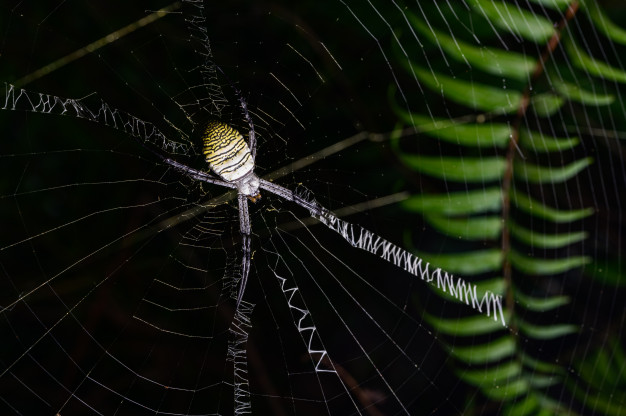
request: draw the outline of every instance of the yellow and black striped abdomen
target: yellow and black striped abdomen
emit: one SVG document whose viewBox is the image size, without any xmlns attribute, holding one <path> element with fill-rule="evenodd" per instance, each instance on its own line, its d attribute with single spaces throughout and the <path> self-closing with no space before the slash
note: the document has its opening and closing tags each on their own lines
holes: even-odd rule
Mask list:
<svg viewBox="0 0 626 416">
<path fill-rule="evenodd" d="M 203 152 L 210 167 L 213 171 L 225 180 L 231 182 L 241 178 L 254 169 L 254 164 L 250 150 L 242 135 L 237 130 L 222 122 L 213 121 L 208 123 L 203 136 L 203 141 L 204 145 Z"/>
</svg>

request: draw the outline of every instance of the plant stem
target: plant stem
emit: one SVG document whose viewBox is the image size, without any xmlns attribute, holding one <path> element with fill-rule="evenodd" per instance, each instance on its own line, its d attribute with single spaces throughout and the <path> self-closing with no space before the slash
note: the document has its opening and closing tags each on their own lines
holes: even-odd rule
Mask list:
<svg viewBox="0 0 626 416">
<path fill-rule="evenodd" d="M 512 125 L 512 133 L 506 156 L 506 169 L 503 177 L 502 186 L 503 201 L 502 216 L 503 225 L 502 232 L 502 252 L 504 253 L 503 270 L 503 276 L 505 283 L 505 299 L 512 316 L 515 306 L 512 281 L 512 267 L 509 255 L 511 249 L 510 232 L 508 226 L 510 219 L 511 192 L 513 177 L 513 167 L 516 151 L 518 147 L 520 128 L 527 112 L 530 102 L 533 82 L 543 75 L 545 71 L 545 66 L 562 39 L 562 32 L 570 20 L 574 18 L 579 8 L 579 1 L 574 1 L 569 6 L 563 18 L 559 23 L 553 35 L 547 43 L 545 48 L 533 72 L 528 84 L 525 89 L 514 121 Z M 517 326 L 511 322 L 510 327 L 516 333 Z"/>
</svg>

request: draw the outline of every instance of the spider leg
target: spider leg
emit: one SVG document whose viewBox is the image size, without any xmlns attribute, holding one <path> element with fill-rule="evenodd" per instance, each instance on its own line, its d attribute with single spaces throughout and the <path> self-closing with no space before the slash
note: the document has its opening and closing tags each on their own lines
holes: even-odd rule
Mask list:
<svg viewBox="0 0 626 416">
<path fill-rule="evenodd" d="M 260 179 L 260 188 L 270 192 L 286 200 L 291 201 L 308 210 L 312 216 L 319 217 L 328 215 L 330 212 L 315 201 L 311 201 L 304 198 L 293 191 L 283 187 L 275 183 L 262 179 Z"/>
<path fill-rule="evenodd" d="M 240 230 L 242 238 L 242 249 L 243 253 L 240 285 L 236 304 L 238 309 L 243 297 L 249 273 L 251 257 L 250 238 L 251 231 L 247 198 L 244 194 L 238 194 L 239 215 L 240 225 Z"/>
<path fill-rule="evenodd" d="M 232 188 L 238 187 L 233 183 L 224 181 L 213 177 L 210 174 L 194 169 L 169 158 L 163 158 L 163 162 L 169 165 L 182 172 L 188 176 L 192 178 L 200 181 L 222 186 Z"/>
<path fill-rule="evenodd" d="M 251 151 L 251 155 L 253 160 L 255 160 L 256 152 L 256 137 L 254 127 L 254 125 L 250 116 L 247 108 L 247 104 L 243 97 L 242 98 L 240 94 L 240 103 L 244 113 L 244 116 L 249 126 L 249 133 L 248 131 L 249 138 L 249 142 L 248 144 Z"/>
</svg>

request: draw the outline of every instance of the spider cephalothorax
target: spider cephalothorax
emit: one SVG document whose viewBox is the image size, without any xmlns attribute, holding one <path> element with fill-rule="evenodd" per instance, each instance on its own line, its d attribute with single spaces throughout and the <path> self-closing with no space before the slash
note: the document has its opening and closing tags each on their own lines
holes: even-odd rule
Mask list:
<svg viewBox="0 0 626 416">
<path fill-rule="evenodd" d="M 251 256 L 250 243 L 251 227 L 247 199 L 256 202 L 261 196 L 258 189 L 263 189 L 290 201 L 293 201 L 310 211 L 312 215 L 322 215 L 327 212 L 314 201 L 310 201 L 287 189 L 266 180 L 261 179 L 254 173 L 256 146 L 256 140 L 253 123 L 247 111 L 245 101 L 241 98 L 241 104 L 246 119 L 250 127 L 248 134 L 248 144 L 244 139 L 243 135 L 229 125 L 220 121 L 212 121 L 208 122 L 202 135 L 203 145 L 203 152 L 210 168 L 221 180 L 167 158 L 165 162 L 184 172 L 203 181 L 237 189 L 238 197 L 239 217 L 243 256 L 240 282 L 237 297 L 237 306 L 239 306 L 244 293 L 249 272 Z"/>
</svg>

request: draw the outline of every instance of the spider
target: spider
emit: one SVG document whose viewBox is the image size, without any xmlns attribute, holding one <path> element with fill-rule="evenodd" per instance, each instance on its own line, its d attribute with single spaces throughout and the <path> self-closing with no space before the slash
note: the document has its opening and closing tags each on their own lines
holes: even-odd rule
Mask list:
<svg viewBox="0 0 626 416">
<path fill-rule="evenodd" d="M 312 216 L 327 216 L 331 213 L 315 202 L 304 198 L 293 191 L 258 177 L 254 172 L 256 151 L 256 138 L 253 122 L 248 112 L 246 102 L 237 90 L 244 117 L 250 128 L 248 135 L 248 144 L 244 139 L 242 134 L 226 123 L 214 120 L 207 123 L 202 135 L 203 143 L 203 152 L 210 169 L 218 177 L 213 177 L 206 173 L 180 163 L 170 158 L 160 156 L 165 163 L 191 177 L 204 182 L 237 189 L 238 195 L 239 220 L 243 254 L 240 283 L 236 301 L 237 309 L 243 298 L 249 273 L 251 258 L 250 241 L 251 229 L 248 205 L 248 199 L 255 203 L 262 197 L 258 189 L 262 189 L 295 203 L 308 210 Z"/>
</svg>

